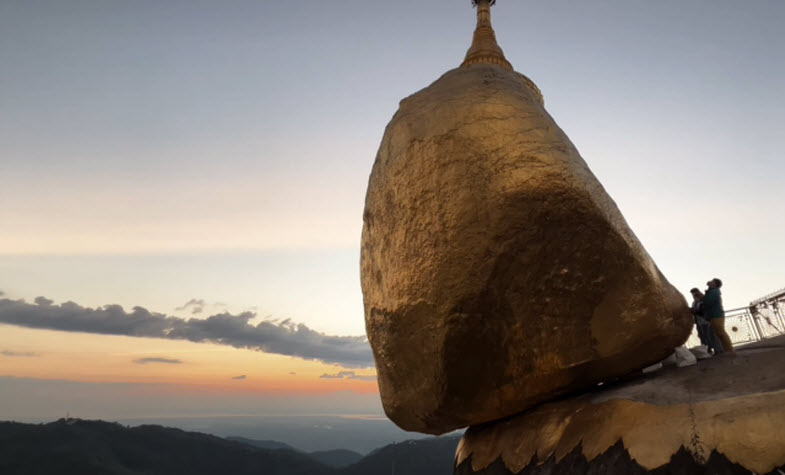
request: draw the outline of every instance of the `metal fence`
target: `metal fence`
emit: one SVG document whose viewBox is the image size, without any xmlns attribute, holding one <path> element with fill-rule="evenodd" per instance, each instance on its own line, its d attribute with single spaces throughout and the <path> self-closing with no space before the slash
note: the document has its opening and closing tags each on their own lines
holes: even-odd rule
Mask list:
<svg viewBox="0 0 785 475">
<path fill-rule="evenodd" d="M 758 341 L 785 333 L 785 289 L 778 291 L 751 302 L 749 306 L 725 311 L 725 328 L 734 345 L 738 345 Z M 700 344 L 697 332 L 695 328 L 686 343 L 689 348 Z"/>
</svg>

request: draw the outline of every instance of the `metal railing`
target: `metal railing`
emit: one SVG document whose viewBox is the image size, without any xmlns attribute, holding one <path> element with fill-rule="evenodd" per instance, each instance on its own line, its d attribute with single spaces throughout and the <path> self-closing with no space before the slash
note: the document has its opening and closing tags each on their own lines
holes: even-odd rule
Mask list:
<svg viewBox="0 0 785 475">
<path fill-rule="evenodd" d="M 785 334 L 785 288 L 777 292 L 767 295 L 751 302 L 749 306 L 729 310 L 725 312 L 725 328 L 734 345 L 741 345 L 780 335 Z M 696 346 L 700 344 L 696 329 L 695 328 L 685 344 L 689 347 Z"/>
</svg>

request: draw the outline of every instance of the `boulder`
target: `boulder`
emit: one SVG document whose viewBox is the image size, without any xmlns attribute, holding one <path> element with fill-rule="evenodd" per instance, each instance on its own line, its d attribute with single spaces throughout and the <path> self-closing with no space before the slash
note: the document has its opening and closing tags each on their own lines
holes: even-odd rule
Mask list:
<svg viewBox="0 0 785 475">
<path fill-rule="evenodd" d="M 505 417 L 555 397 L 586 388 L 661 360 L 686 340 L 693 322 L 684 297 L 665 279 L 567 136 L 544 109 L 535 86 L 520 74 L 497 65 L 475 64 L 449 71 L 430 86 L 403 100 L 386 130 L 370 176 L 365 206 L 361 256 L 361 276 L 367 333 L 375 358 L 382 401 L 388 417 L 403 429 L 436 434 Z"/>
<path fill-rule="evenodd" d="M 785 418 L 785 336 L 779 338 L 740 348 L 736 357 L 721 356 L 701 361 L 696 365 L 682 368 L 672 367 L 614 385 L 606 384 L 596 390 L 579 396 L 545 404 L 515 416 L 467 430 L 457 450 L 455 474 L 460 475 L 583 475 L 604 473 L 713 474 L 785 473 L 785 439 L 781 436 Z"/>
</svg>

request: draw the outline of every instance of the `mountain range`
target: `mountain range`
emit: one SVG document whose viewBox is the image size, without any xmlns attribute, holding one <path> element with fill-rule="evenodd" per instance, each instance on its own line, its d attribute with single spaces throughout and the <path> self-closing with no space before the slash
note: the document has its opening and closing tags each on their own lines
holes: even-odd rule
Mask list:
<svg viewBox="0 0 785 475">
<path fill-rule="evenodd" d="M 448 475 L 453 473 L 453 458 L 460 436 L 444 436 L 402 442 L 381 447 L 365 456 L 348 450 L 333 450 L 308 453 L 277 441 L 248 439 L 239 437 L 223 438 L 211 435 L 154 425 L 129 427 L 116 423 L 75 419 L 61 419 L 47 424 L 27 424 L 12 422 L 0 422 L 0 473 L 5 474 L 171 474 L 207 475 L 217 473 L 283 475 L 378 475 L 400 474 L 415 475 Z"/>
<path fill-rule="evenodd" d="M 257 440 L 234 436 L 235 437 L 227 437 L 227 439 L 247 444 L 248 445 L 265 449 L 288 450 L 301 453 L 306 454 L 311 458 L 326 465 L 331 467 L 340 468 L 348 466 L 358 462 L 363 458 L 363 455 L 353 451 L 344 449 L 329 450 L 323 451 L 316 451 L 308 453 L 300 450 L 288 444 L 272 440 Z"/>
</svg>

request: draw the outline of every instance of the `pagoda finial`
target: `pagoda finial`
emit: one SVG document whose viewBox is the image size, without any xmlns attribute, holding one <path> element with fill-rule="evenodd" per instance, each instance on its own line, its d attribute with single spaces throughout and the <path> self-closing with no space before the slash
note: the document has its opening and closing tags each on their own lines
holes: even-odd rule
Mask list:
<svg viewBox="0 0 785 475">
<path fill-rule="evenodd" d="M 495 4 L 495 0 L 472 0 L 472 4 L 477 7 L 477 25 L 473 37 L 473 42 L 466 55 L 461 67 L 466 67 L 475 64 L 492 64 L 513 71 L 512 65 L 506 59 L 502 50 L 496 42 L 495 34 L 491 25 L 490 10 L 491 5 Z"/>
</svg>

